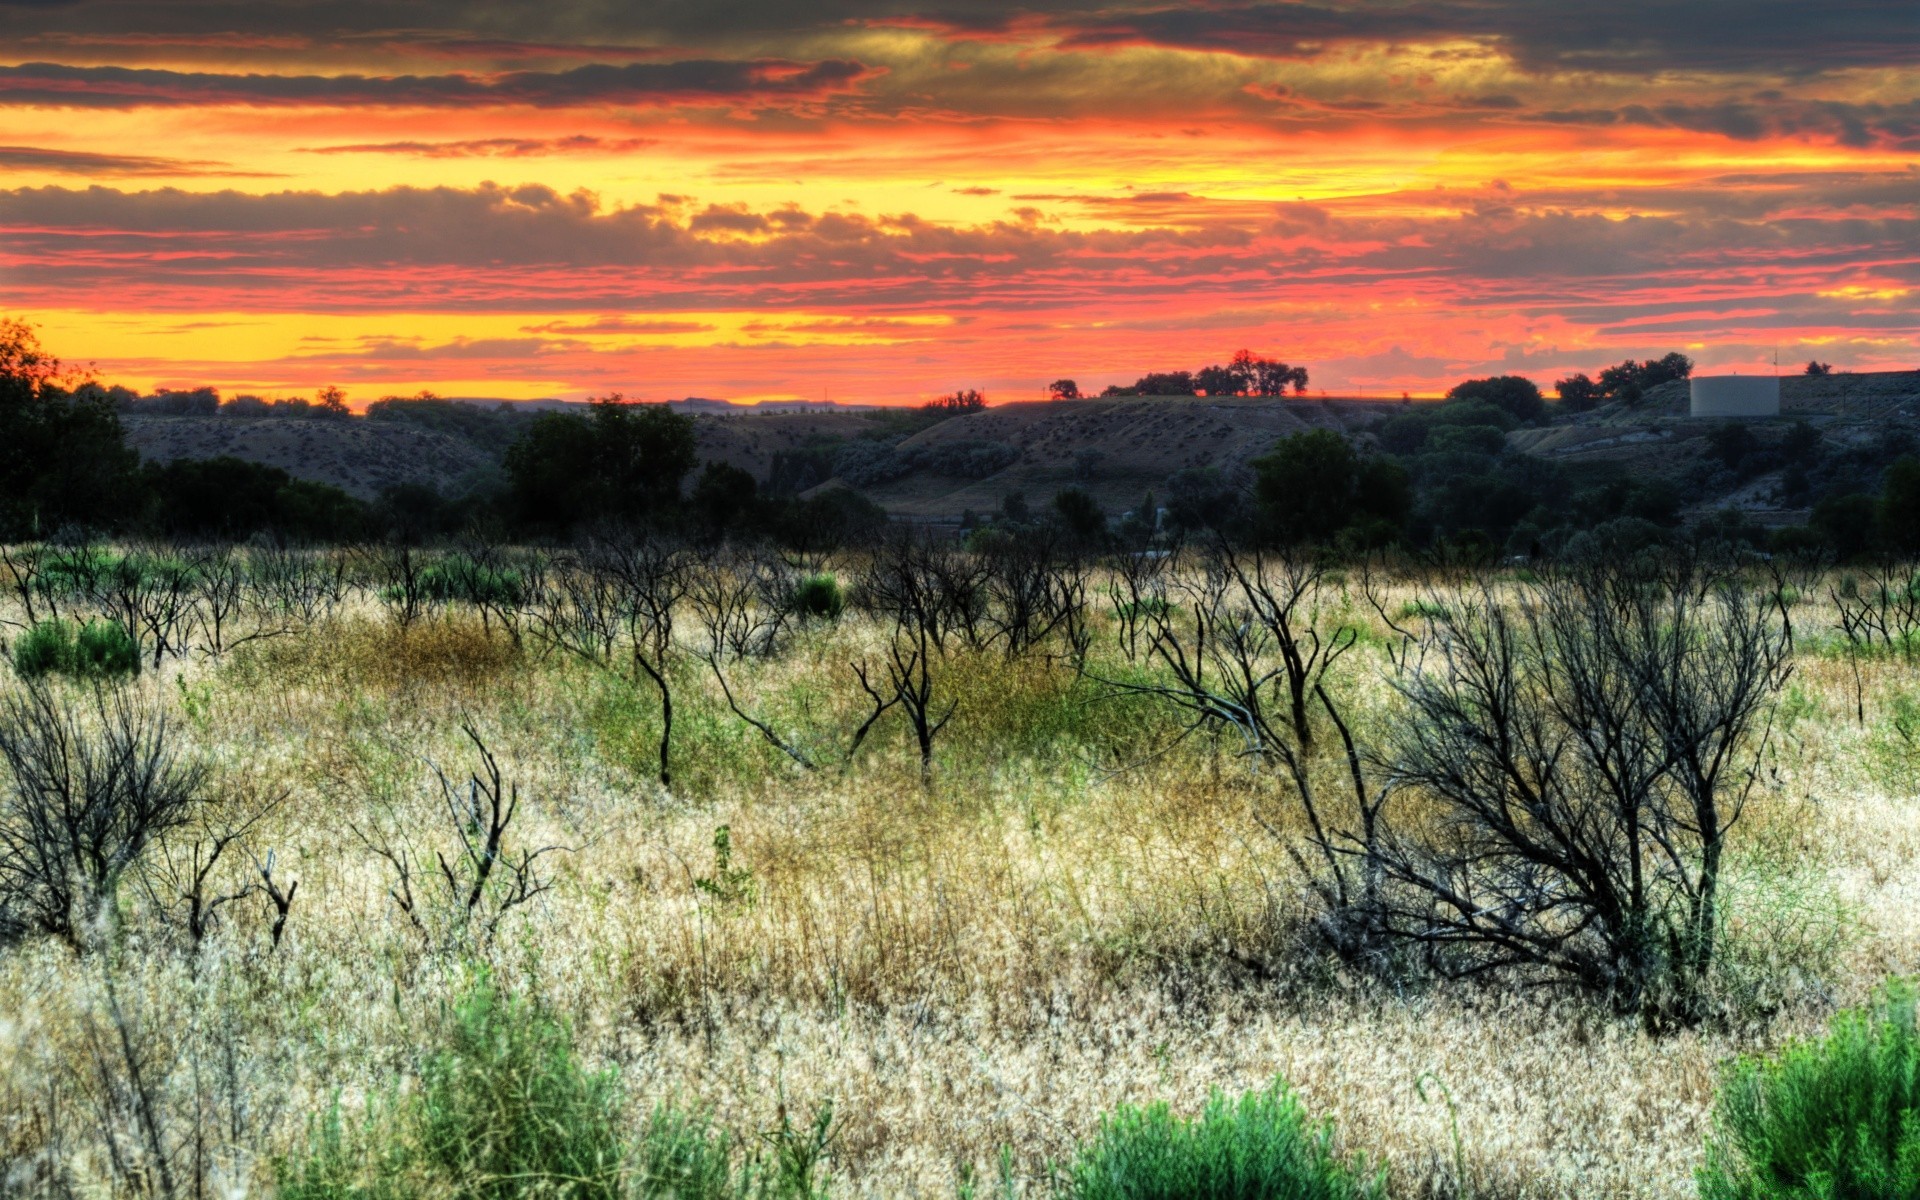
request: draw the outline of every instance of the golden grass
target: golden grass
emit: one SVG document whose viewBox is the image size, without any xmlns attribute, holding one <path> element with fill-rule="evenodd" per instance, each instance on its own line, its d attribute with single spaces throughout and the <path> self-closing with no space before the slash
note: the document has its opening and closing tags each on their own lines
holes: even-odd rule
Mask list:
<svg viewBox="0 0 1920 1200">
<path fill-rule="evenodd" d="M 1753 898 L 1733 919 L 1756 957 L 1749 980 L 1777 989 L 1770 1018 L 1656 1039 L 1575 999 L 1479 986 L 1384 988 L 1348 979 L 1314 957 L 1299 928 L 1309 905 L 1296 872 L 1249 812 L 1276 794 L 1203 736 L 1151 758 L 1176 728 L 1142 700 L 1106 700 L 1064 665 L 961 654 L 942 668 L 960 707 L 927 790 L 903 730 L 890 721 L 850 766 L 803 773 L 728 714 L 704 668 L 682 671 L 675 793 L 651 780 L 652 692 L 557 656 L 540 660 L 461 618 L 434 618 L 402 633 L 371 609 L 210 662 L 175 663 L 137 686 L 181 715 L 185 736 L 216 765 L 221 808 L 232 815 L 284 795 L 248 841 L 300 886 L 285 945 L 269 950 L 265 902 L 242 900 L 196 959 L 140 888 L 127 888 L 123 948 L 88 960 L 36 943 L 0 954 L 0 1163 L 56 1148 L 91 1191 L 106 1187 L 89 1037 L 103 1026 L 108 978 L 167 1072 L 172 1119 L 208 1111 L 233 1194 L 264 1194 L 268 1157 L 299 1144 L 306 1118 L 341 1093 L 349 1104 L 404 1070 L 422 1029 L 473 957 L 546 996 L 571 1019 L 590 1060 L 620 1063 L 636 1107 L 677 1096 L 745 1132 L 770 1126 L 779 1093 L 796 1105 L 831 1097 L 842 1122 L 832 1161 L 841 1194 L 947 1196 L 963 1163 L 989 1169 L 1005 1144 L 1030 1191 L 1112 1105 L 1164 1097 L 1183 1107 L 1283 1075 L 1355 1145 L 1388 1157 L 1398 1195 L 1456 1196 L 1448 1106 L 1416 1083 L 1430 1073 L 1450 1091 L 1476 1197 L 1676 1197 L 1690 1195 L 1720 1060 L 1804 1031 L 1920 959 L 1920 808 L 1887 727 L 1890 698 L 1913 679 L 1897 660 L 1866 663 L 1867 723 L 1855 724 L 1851 666 L 1803 654 L 1791 720 L 1777 727 L 1767 782 L 1740 834 L 1735 870 Z M 391 875 L 360 834 L 408 842 L 426 862 L 451 843 L 431 767 L 462 777 L 475 763 L 460 724 L 473 723 L 521 790 L 517 845 L 565 847 L 544 860 L 555 888 L 502 922 L 498 935 L 426 946 L 388 898 Z M 875 636 L 851 620 L 774 661 L 739 668 L 742 701 L 827 745 L 861 716 L 846 666 Z M 1391 718 L 1377 642 L 1352 653 L 1341 685 L 1362 736 Z M 709 890 L 719 826 L 729 827 L 738 886 Z M 1342 764 L 1319 764 L 1336 796 Z"/>
</svg>

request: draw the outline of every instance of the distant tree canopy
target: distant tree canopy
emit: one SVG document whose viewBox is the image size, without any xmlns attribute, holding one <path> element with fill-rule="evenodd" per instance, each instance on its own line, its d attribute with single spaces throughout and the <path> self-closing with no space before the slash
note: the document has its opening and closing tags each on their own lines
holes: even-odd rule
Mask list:
<svg viewBox="0 0 1920 1200">
<path fill-rule="evenodd" d="M 1069 379 L 1060 379 L 1050 384 L 1048 390 L 1049 398 L 1053 400 L 1076 400 L 1082 398 L 1082 394 L 1076 381 Z"/>
<path fill-rule="evenodd" d="M 590 414 L 547 413 L 535 418 L 523 436 L 508 449 L 504 460 L 517 517 L 528 524 L 553 530 L 570 530 L 595 520 L 641 523 L 668 515 L 679 504 L 684 480 L 697 463 L 693 419 L 661 405 L 628 403 L 617 393 L 592 402 Z"/>
<path fill-rule="evenodd" d="M 186 459 L 145 467 L 144 478 L 148 493 L 147 525 L 174 536 L 243 538 L 258 530 L 271 530 L 300 540 L 346 541 L 366 536 L 375 523 L 369 506 L 335 487 L 291 478 L 284 470 L 225 456 L 202 460 Z"/>
<path fill-rule="evenodd" d="M 1694 364 L 1690 358 L 1678 352 L 1672 352 L 1660 358 L 1636 362 L 1630 359 L 1602 370 L 1598 379 L 1598 385 L 1606 399 L 1631 405 L 1639 403 L 1648 391 L 1665 383 L 1690 377 Z"/>
<path fill-rule="evenodd" d="M 1347 438 L 1333 430 L 1315 429 L 1283 438 L 1269 454 L 1252 462 L 1259 526 L 1264 539 L 1279 545 L 1328 544 L 1350 528 L 1364 541 L 1391 541 L 1407 516 L 1411 498 L 1406 471 L 1388 458 L 1361 458 Z"/>
<path fill-rule="evenodd" d="M 986 406 L 984 395 L 977 390 L 967 389 L 954 392 L 923 405 L 924 410 L 949 415 L 962 415 L 983 410 Z"/>
<path fill-rule="evenodd" d="M 136 483 L 139 456 L 126 446 L 117 415 L 107 393 L 95 387 L 78 394 L 65 386 L 69 378 L 58 359 L 43 351 L 31 327 L 15 320 L 0 320 L 0 536 L 15 538 L 47 535 L 67 525 L 103 526 L 119 519 Z"/>
<path fill-rule="evenodd" d="M 1467 380 L 1450 389 L 1446 396 L 1447 401 L 1480 401 L 1501 408 L 1522 424 L 1533 424 L 1546 416 L 1546 405 L 1538 386 L 1527 378 L 1511 375 L 1502 375 L 1488 378 Z"/>
<path fill-rule="evenodd" d="M 1808 376 L 1827 376 L 1833 374 L 1833 368 L 1831 364 L 1815 360 L 1811 360 L 1805 365 L 1804 374 Z"/>
<path fill-rule="evenodd" d="M 1151 372 L 1142 376 L 1131 386 L 1110 385 L 1102 392 L 1102 396 L 1186 396 L 1202 394 L 1210 396 L 1282 396 L 1290 391 L 1297 395 L 1305 392 L 1309 376 L 1306 368 L 1290 366 L 1284 362 L 1257 356 L 1244 349 L 1237 352 L 1228 365 L 1211 365 L 1196 371 Z"/>
<path fill-rule="evenodd" d="M 1561 405 L 1567 412 L 1584 412 L 1598 406 L 1606 398 L 1600 385 L 1583 372 L 1572 376 L 1558 380 L 1554 386 Z"/>
</svg>

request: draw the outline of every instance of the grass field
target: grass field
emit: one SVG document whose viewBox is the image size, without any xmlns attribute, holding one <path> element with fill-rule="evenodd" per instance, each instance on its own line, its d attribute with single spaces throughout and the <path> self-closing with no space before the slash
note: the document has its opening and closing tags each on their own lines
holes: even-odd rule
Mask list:
<svg viewBox="0 0 1920 1200">
<path fill-rule="evenodd" d="M 403 627 L 373 589 L 357 589 L 332 611 L 216 655 L 191 647 L 125 685 L 207 769 L 206 808 L 143 855 L 84 951 L 33 936 L 0 953 L 0 1160 L 22 1194 L 58 1194 L 51 1163 L 79 1195 L 157 1194 L 155 1158 L 190 1169 L 220 1195 L 271 1195 L 275 1156 L 299 1156 L 315 1119 L 336 1103 L 350 1119 L 415 1086 L 425 1048 L 482 968 L 502 991 L 535 999 L 568 1028 L 588 1068 L 618 1068 L 620 1120 L 637 1130 L 662 1103 L 704 1112 L 746 1145 L 771 1145 L 830 1109 L 821 1174 L 843 1196 L 1039 1195 L 1115 1106 L 1165 1100 L 1179 1113 L 1284 1078 L 1348 1150 L 1379 1157 L 1396 1197 L 1677 1197 L 1693 1195 L 1721 1063 L 1809 1032 L 1920 962 L 1920 820 L 1906 723 L 1920 695 L 1913 664 L 1896 653 L 1848 657 L 1825 598 L 1796 604 L 1793 675 L 1778 699 L 1757 788 L 1728 848 L 1721 1019 L 1661 1034 L 1589 1000 L 1507 976 L 1460 982 L 1352 971 L 1315 944 L 1313 898 L 1284 841 L 1301 831 L 1279 777 L 1251 769 L 1226 731 L 1186 728 L 1171 705 L 1115 686 L 1157 669 L 1121 653 L 1111 607 L 1097 600 L 1084 671 L 1052 642 L 1019 657 L 957 646 L 937 663 L 935 693 L 955 706 L 925 778 L 904 718 L 888 711 L 849 763 L 839 759 L 868 707 L 848 663 L 877 660 L 889 630 L 868 615 L 805 623 L 776 654 L 732 661 L 727 676 L 739 705 L 808 751 L 808 771 L 731 712 L 684 619 L 666 661 L 675 704 L 671 790 L 657 782 L 658 691 L 646 677 L 512 636 L 464 605 L 433 606 Z M 460 868 L 460 829 L 447 804 L 483 766 L 481 743 L 520 805 L 504 836 L 505 861 L 534 850 L 529 900 L 501 911 L 497 883 L 469 917 L 435 856 Z M 1327 677 L 1362 745 L 1377 744 L 1403 715 L 1393 686 L 1392 632 L 1350 579 L 1330 579 L 1320 617 L 1358 636 Z M 220 831 L 245 827 L 206 877 L 209 896 L 255 889 L 218 909 L 194 948 L 178 886 Z M 1455 591 L 1391 583 L 1387 610 L 1417 630 Z M 298 881 L 279 943 L 258 868 L 269 856 L 278 889 Z M 1335 791 L 1347 763 L 1323 745 L 1308 766 Z M 393 896 L 403 860 L 417 922 Z M 81 700 L 90 684 L 48 685 Z"/>
</svg>

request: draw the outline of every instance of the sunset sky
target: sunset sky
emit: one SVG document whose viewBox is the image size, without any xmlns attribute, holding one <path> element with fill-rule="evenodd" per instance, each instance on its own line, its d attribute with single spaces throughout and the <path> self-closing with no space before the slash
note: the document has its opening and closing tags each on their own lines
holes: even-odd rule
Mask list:
<svg viewBox="0 0 1920 1200">
<path fill-rule="evenodd" d="M 675 0 L 671 2 L 0 0 L 0 313 L 36 322 L 48 347 L 116 382 L 289 395 L 337 382 L 358 402 L 422 388 L 457 396 L 803 397 L 903 403 L 970 386 L 998 401 L 1036 397 L 1062 375 L 1089 387 L 1226 359 L 1240 347 L 1311 367 L 1315 390 L 1430 393 L 1468 375 L 1518 371 L 1540 380 L 1682 348 L 1706 366 L 1758 370 L 1815 357 L 1860 370 L 1920 367 L 1920 7 L 1899 2 L 1558 3 L 1541 0 L 1167 4 L 1060 0 L 1013 6 L 957 0 Z"/>
</svg>

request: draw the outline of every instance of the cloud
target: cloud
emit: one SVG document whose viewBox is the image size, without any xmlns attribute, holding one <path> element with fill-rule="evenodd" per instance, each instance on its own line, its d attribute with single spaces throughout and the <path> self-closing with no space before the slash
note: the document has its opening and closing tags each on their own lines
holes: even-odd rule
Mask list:
<svg viewBox="0 0 1920 1200">
<path fill-rule="evenodd" d="M 76 66 L 42 62 L 0 67 L 0 105 L 79 108 L 127 108 L 205 105 L 343 107 L 376 106 L 413 107 L 626 105 L 637 106 L 823 96 L 858 86 L 876 72 L 858 62 L 833 60 L 805 63 L 776 59 L 747 61 L 693 60 L 669 63 L 595 64 L 558 72 L 512 72 L 488 76 L 461 74 L 396 76 L 233 74 L 108 66 Z"/>
<path fill-rule="evenodd" d="M 123 155 L 22 146 L 0 146 L 0 168 L 80 175 L 91 177 L 213 175 L 228 177 L 265 177 L 264 173 L 239 170 L 224 162 L 132 155 Z"/>
<path fill-rule="evenodd" d="M 477 139 L 432 141 L 399 141 L 347 144 L 302 148 L 303 152 L 326 155 L 349 154 L 391 154 L 430 158 L 496 157 L 517 158 L 553 155 L 616 155 L 630 153 L 660 144 L 657 138 L 606 138 L 588 135 L 573 135 L 562 137 L 540 138 L 500 137 Z"/>
</svg>

